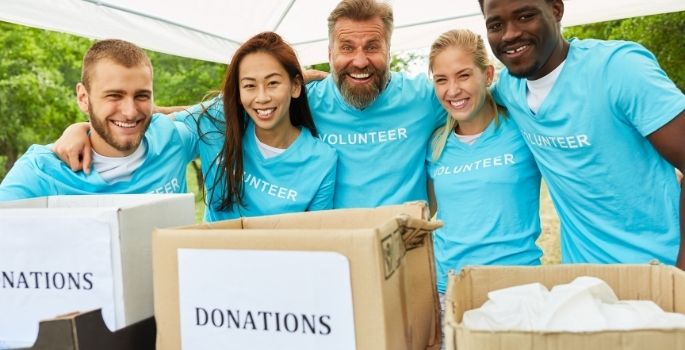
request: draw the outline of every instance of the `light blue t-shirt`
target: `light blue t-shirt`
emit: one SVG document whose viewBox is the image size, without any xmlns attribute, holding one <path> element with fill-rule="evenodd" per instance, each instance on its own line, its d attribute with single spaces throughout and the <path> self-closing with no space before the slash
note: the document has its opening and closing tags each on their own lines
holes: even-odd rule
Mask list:
<svg viewBox="0 0 685 350">
<path fill-rule="evenodd" d="M 335 195 L 334 208 L 371 207 L 402 203 L 407 201 L 427 199 L 425 165 L 425 151 L 432 132 L 443 123 L 446 113 L 435 96 L 432 84 L 424 74 L 410 79 L 406 74 L 393 73 L 390 82 L 373 103 L 362 111 L 346 104 L 330 74 L 325 80 L 311 82 L 307 85 L 308 99 L 321 139 L 337 150 L 340 157 Z"/>
<path fill-rule="evenodd" d="M 307 128 L 301 128 L 299 137 L 283 153 L 267 159 L 263 157 L 257 146 L 254 125 L 249 119 L 243 140 L 243 164 L 244 168 L 243 181 L 245 206 L 234 205 L 231 211 L 220 211 L 219 207 L 225 184 L 221 182 L 216 188 L 214 185 L 220 162 L 219 157 L 225 136 L 223 102 L 218 97 L 206 104 L 208 113 L 215 119 L 209 119 L 206 114 L 199 118 L 199 129 L 197 121 L 202 109 L 201 105 L 194 106 L 187 111 L 176 114 L 177 120 L 185 123 L 196 137 L 205 134 L 205 138 L 198 138 L 197 149 L 201 158 L 207 196 L 207 206 L 205 212 L 205 221 L 216 221 L 242 217 L 331 209 L 333 202 L 337 164 L 337 155 L 334 149 L 313 136 Z"/>
<path fill-rule="evenodd" d="M 178 124 L 163 116 L 154 115 L 142 141 L 147 145 L 145 159 L 140 167 L 133 172 L 130 180 L 107 183 L 94 169 L 88 176 L 83 172 L 74 172 L 51 151 L 51 145 L 33 145 L 14 165 L 0 185 L 0 200 L 11 200 L 56 195 L 65 195 L 149 193 L 183 193 L 187 191 L 186 180 L 186 168 L 193 155 L 190 151 L 191 138 L 183 125 Z"/>
<path fill-rule="evenodd" d="M 438 161 L 432 161 L 432 149 L 427 152 L 428 174 L 432 181 L 438 209 L 437 218 L 443 221 L 444 226 L 434 232 L 434 248 L 439 292 L 444 293 L 447 286 L 447 274 L 449 270 L 459 271 L 465 265 L 539 265 L 542 252 L 535 242 L 540 233 L 539 206 L 540 174 L 533 158 L 516 125 L 511 119 L 500 117 L 498 126 L 493 120 L 473 145 L 463 144 L 452 132 Z"/>
<path fill-rule="evenodd" d="M 568 56 L 558 79 L 536 115 L 531 112 L 526 101 L 526 81 L 512 76 L 505 70 L 501 75 L 496 88 L 496 98 L 507 107 L 512 118 L 516 121 L 540 168 L 561 221 L 562 262 L 571 263 L 645 263 L 653 259 L 669 264 L 674 264 L 678 254 L 680 238 L 679 213 L 680 188 L 676 181 L 673 168 L 655 149 L 645 137 L 670 121 L 685 109 L 685 97 L 668 78 L 649 51 L 634 43 L 618 41 L 571 40 Z"/>
</svg>

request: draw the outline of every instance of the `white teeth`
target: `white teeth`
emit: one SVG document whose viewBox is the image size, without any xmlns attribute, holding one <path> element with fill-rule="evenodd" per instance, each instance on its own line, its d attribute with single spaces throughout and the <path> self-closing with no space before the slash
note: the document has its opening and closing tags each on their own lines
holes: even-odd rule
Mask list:
<svg viewBox="0 0 685 350">
<path fill-rule="evenodd" d="M 524 45 L 512 50 L 507 50 L 506 53 L 509 54 L 517 53 L 522 51 L 528 47 L 528 45 Z"/>
<path fill-rule="evenodd" d="M 450 105 L 451 105 L 456 108 L 460 108 L 461 107 L 466 103 L 466 99 L 462 99 L 454 101 L 449 101 Z"/>
<path fill-rule="evenodd" d="M 259 114 L 261 116 L 266 116 L 272 113 L 275 109 L 276 108 L 271 108 L 269 109 L 257 109 L 257 114 Z"/>
<path fill-rule="evenodd" d="M 127 122 L 117 121 L 113 121 L 114 124 L 119 127 L 126 128 L 133 128 L 138 124 L 135 122 Z"/>
<path fill-rule="evenodd" d="M 365 79 L 369 77 L 371 75 L 368 73 L 350 73 L 350 77 L 351 76 L 356 79 Z"/>
</svg>

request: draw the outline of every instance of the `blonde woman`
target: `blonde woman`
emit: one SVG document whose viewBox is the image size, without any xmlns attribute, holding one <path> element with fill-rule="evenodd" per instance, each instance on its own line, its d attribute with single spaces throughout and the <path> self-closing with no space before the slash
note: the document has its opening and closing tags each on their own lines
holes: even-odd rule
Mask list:
<svg viewBox="0 0 685 350">
<path fill-rule="evenodd" d="M 433 191 L 432 204 L 437 205 L 437 217 L 444 222 L 444 227 L 437 231 L 434 238 L 439 293 L 444 294 L 446 287 L 446 275 L 449 270 L 459 271 L 465 265 L 539 265 L 542 253 L 535 243 L 540 233 L 539 208 L 540 173 L 516 125 L 494 101 L 488 89 L 494 79 L 494 67 L 489 63 L 482 39 L 476 34 L 467 30 L 452 30 L 443 34 L 433 43 L 429 57 L 429 64 L 437 97 L 448 113 L 445 125 L 435 131 L 427 157 L 429 176 Z"/>
</svg>

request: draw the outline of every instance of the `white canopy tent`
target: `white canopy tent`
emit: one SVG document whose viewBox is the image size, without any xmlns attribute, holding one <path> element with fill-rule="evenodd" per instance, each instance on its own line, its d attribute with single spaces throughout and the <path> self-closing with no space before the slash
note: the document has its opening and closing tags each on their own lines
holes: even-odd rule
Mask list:
<svg viewBox="0 0 685 350">
<path fill-rule="evenodd" d="M 295 48 L 303 65 L 328 61 L 327 16 L 340 0 L 79 0 L 0 0 L 0 20 L 94 38 L 119 38 L 133 42 L 142 47 L 156 51 L 215 62 L 227 63 L 235 49 L 245 40 L 261 31 L 277 31 Z M 390 0 L 395 13 L 395 29 L 391 45 L 392 53 L 427 47 L 441 33 L 452 28 L 467 28 L 484 34 L 484 24 L 477 0 Z M 568 26 L 638 16 L 685 10 L 685 0 L 566 0 L 563 25 Z"/>
</svg>

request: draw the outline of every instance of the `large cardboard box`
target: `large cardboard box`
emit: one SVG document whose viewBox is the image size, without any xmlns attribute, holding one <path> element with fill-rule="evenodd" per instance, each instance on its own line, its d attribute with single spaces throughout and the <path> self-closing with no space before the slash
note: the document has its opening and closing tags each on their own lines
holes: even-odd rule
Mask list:
<svg viewBox="0 0 685 350">
<path fill-rule="evenodd" d="M 427 221 L 427 210 L 421 202 L 403 205 L 368 209 L 336 210 L 241 219 L 174 229 L 156 229 L 153 240 L 155 311 L 157 326 L 157 348 L 162 349 L 347 349 L 374 350 L 433 349 L 439 347 L 439 305 L 436 294 L 431 232 L 439 223 Z"/>
<path fill-rule="evenodd" d="M 573 350 L 582 349 L 621 350 L 685 349 L 685 329 L 673 329 L 585 332 L 574 333 L 568 332 L 530 332 L 518 331 L 496 332 L 470 330 L 464 327 L 461 322 L 465 311 L 480 307 L 487 299 L 487 293 L 493 290 L 529 283 L 539 282 L 549 288 L 559 284 L 565 284 L 580 276 L 591 276 L 601 278 L 613 289 L 620 300 L 652 300 L 665 311 L 672 312 L 685 313 L 685 273 L 677 268 L 660 265 L 551 265 L 536 267 L 467 267 L 458 275 L 450 275 L 447 288 L 444 332 L 447 350 L 502 350 L 506 349 L 527 350 Z"/>
<path fill-rule="evenodd" d="M 36 339 L 40 320 L 75 311 L 83 311 L 101 308 L 105 323 L 112 331 L 153 316 L 153 310 L 151 241 L 152 231 L 155 227 L 186 225 L 194 223 L 194 200 L 192 194 L 151 195 L 56 196 L 0 203 L 0 348 L 30 346 Z"/>
</svg>

